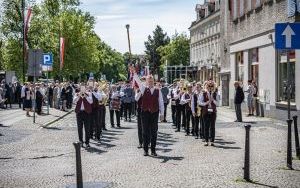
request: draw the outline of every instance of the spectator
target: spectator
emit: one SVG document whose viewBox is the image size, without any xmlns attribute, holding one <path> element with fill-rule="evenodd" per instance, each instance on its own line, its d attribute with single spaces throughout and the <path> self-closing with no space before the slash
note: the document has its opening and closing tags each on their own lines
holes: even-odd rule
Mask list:
<svg viewBox="0 0 300 188">
<path fill-rule="evenodd" d="M 234 83 L 235 91 L 235 95 L 234 99 L 236 115 L 237 119 L 235 122 L 242 122 L 242 115 L 241 108 L 241 104 L 244 100 L 244 93 L 238 81 L 235 81 Z"/>
<path fill-rule="evenodd" d="M 163 97 L 164 107 L 164 113 L 162 122 L 167 122 L 166 118 L 167 110 L 167 106 L 169 103 L 168 95 L 169 93 L 169 89 L 166 85 L 164 80 L 161 80 L 161 88 L 162 86 L 161 91 Z"/>
<path fill-rule="evenodd" d="M 254 114 L 253 110 L 254 108 L 253 101 L 254 97 L 253 96 L 254 92 L 254 88 L 252 84 L 252 80 L 248 80 L 248 83 L 247 90 L 244 92 L 248 93 L 247 100 L 248 112 L 249 112 L 247 116 L 253 116 Z"/>
</svg>

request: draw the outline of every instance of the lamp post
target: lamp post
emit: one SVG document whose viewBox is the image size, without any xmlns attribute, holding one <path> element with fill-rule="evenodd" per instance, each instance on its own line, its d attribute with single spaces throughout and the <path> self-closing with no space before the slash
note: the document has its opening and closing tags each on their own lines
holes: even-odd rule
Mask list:
<svg viewBox="0 0 300 188">
<path fill-rule="evenodd" d="M 25 0 L 23 0 L 21 1 L 22 17 L 22 36 L 23 50 L 22 50 L 23 55 L 22 59 L 23 57 L 22 72 L 22 78 L 24 83 L 25 81 Z"/>
<path fill-rule="evenodd" d="M 128 39 L 129 51 L 129 60 L 131 63 L 131 50 L 130 37 L 129 31 L 130 25 L 128 24 L 126 24 L 127 34 Z"/>
</svg>

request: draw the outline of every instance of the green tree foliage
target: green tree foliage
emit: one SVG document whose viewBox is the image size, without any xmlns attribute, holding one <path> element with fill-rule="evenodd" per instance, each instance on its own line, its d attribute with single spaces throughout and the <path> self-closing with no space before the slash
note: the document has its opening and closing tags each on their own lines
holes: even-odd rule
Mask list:
<svg viewBox="0 0 300 188">
<path fill-rule="evenodd" d="M 183 65 L 187 65 L 189 64 L 190 56 L 190 41 L 186 34 L 181 34 L 179 35 L 177 34 L 173 36 L 171 42 L 167 45 L 159 47 L 157 50 L 159 53 L 161 57 L 161 62 L 162 64 L 167 61 L 168 63 L 168 65 L 178 65 L 182 64 Z"/>
<path fill-rule="evenodd" d="M 153 32 L 153 36 L 149 35 L 148 38 L 148 39 L 145 43 L 145 48 L 146 48 L 145 52 L 147 57 L 149 61 L 150 68 L 154 74 L 158 74 L 159 79 L 161 74 L 159 70 L 161 63 L 161 56 L 157 50 L 160 47 L 169 44 L 170 40 L 170 39 L 160 26 L 157 26 L 155 30 Z"/>
<path fill-rule="evenodd" d="M 29 48 L 38 49 L 43 49 L 44 52 L 52 52 L 54 56 L 54 63 L 53 70 L 50 75 L 52 77 L 63 77 L 67 79 L 79 77 L 87 73 L 92 72 L 97 76 L 101 73 L 106 75 L 108 79 L 119 79 L 126 74 L 123 55 L 112 49 L 100 39 L 94 31 L 95 22 L 95 18 L 88 13 L 79 9 L 80 0 L 45 0 L 40 4 L 36 4 L 32 6 L 32 18 L 30 28 L 28 35 L 28 44 Z M 1 5 L 3 8 L 1 19 L 0 31 L 2 44 L 0 47 L 0 60 L 2 64 L 1 55 L 3 53 L 3 61 L 4 69 L 9 70 L 15 70 L 20 78 L 22 74 L 22 17 L 21 0 L 3 0 Z M 60 71 L 59 44 L 59 37 L 65 38 L 65 46 L 64 67 Z M 115 74 L 116 71 L 120 74 Z"/>
</svg>

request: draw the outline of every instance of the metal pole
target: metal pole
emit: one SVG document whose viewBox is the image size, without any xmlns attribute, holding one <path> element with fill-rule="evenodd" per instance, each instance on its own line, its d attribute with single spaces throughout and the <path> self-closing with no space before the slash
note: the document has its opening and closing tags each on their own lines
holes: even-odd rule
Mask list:
<svg viewBox="0 0 300 188">
<path fill-rule="evenodd" d="M 290 68 L 290 61 L 289 56 L 289 52 L 288 49 L 286 53 L 287 55 L 287 74 L 288 72 L 287 77 L 288 82 L 287 86 L 288 84 L 287 88 L 288 86 L 288 92 L 287 90 L 288 94 L 287 92 L 288 98 L 288 102 L 287 100 L 288 104 L 288 120 L 292 119 L 291 118 L 290 115 L 291 117 L 290 113 L 291 109 L 290 108 L 291 92 L 291 83 Z"/>
<path fill-rule="evenodd" d="M 128 40 L 129 50 L 129 59 L 131 63 L 131 50 L 130 37 L 129 31 L 130 25 L 128 24 L 126 25 L 127 33 Z"/>
<path fill-rule="evenodd" d="M 50 101 L 49 89 L 50 91 L 48 76 L 49 72 L 49 68 L 47 65 L 47 86 L 48 90 L 47 95 L 47 102 L 48 100 L 47 105 L 47 115 L 49 115 L 49 107 L 50 103 L 49 105 Z"/>
<path fill-rule="evenodd" d="M 25 0 L 22 0 L 22 6 L 21 4 L 22 12 L 22 32 L 23 42 L 22 40 L 23 44 L 23 58 L 22 71 L 22 75 L 23 83 L 25 83 L 25 12 L 24 14 L 25 10 Z"/>
<path fill-rule="evenodd" d="M 287 166 L 289 169 L 293 169 L 292 166 L 292 139 L 291 141 L 292 137 L 291 139 L 292 136 L 291 133 L 292 135 L 291 131 L 292 121 L 294 120 L 289 119 L 288 121 L 287 119 L 288 127 L 288 131 L 287 146 Z"/>
<path fill-rule="evenodd" d="M 33 123 L 37 122 L 35 120 L 36 103 L 36 55 L 37 51 L 35 49 L 34 52 L 34 94 L 33 111 L 34 109 L 33 116 Z"/>
<path fill-rule="evenodd" d="M 79 142 L 75 142 L 77 143 L 73 143 L 74 147 L 75 147 L 76 157 L 76 170 L 77 184 L 77 188 L 83 188 L 83 182 L 82 173 L 81 158 L 81 152 L 80 150 L 81 146 Z"/>
<path fill-rule="evenodd" d="M 293 116 L 294 126 L 295 141 L 296 155 L 300 160 L 300 153 L 299 138 L 297 123 L 297 120 L 298 116 Z"/>
<path fill-rule="evenodd" d="M 250 180 L 250 131 L 251 125 L 245 125 L 246 134 L 245 141 L 245 151 L 244 168 L 244 179 L 249 182 Z"/>
</svg>

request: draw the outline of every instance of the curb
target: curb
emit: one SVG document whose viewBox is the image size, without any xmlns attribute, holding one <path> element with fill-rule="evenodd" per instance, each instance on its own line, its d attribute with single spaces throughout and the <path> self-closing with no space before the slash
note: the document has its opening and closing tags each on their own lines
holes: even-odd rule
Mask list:
<svg viewBox="0 0 300 188">
<path fill-rule="evenodd" d="M 39 127 L 44 128 L 45 128 L 54 123 L 62 119 L 73 112 L 75 110 L 72 110 L 70 111 L 56 119 L 45 124 Z"/>
</svg>

